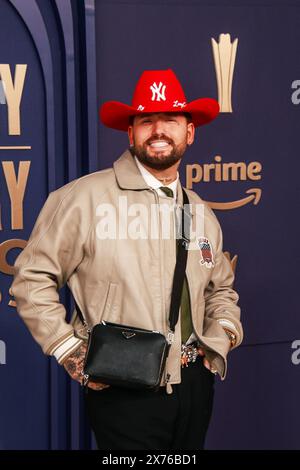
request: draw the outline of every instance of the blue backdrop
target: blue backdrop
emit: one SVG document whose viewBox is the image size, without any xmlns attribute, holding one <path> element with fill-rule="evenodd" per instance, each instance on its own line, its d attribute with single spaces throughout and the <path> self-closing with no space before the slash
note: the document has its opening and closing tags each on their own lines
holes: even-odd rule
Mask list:
<svg viewBox="0 0 300 470">
<path fill-rule="evenodd" d="M 300 80 L 300 2 L 279 0 L 215 1 L 138 0 L 134 1 L 0 0 L 0 64 L 9 64 L 13 77 L 16 64 L 28 64 L 21 103 L 21 135 L 9 135 L 7 103 L 0 104 L 0 160 L 14 162 L 16 175 L 20 161 L 31 161 L 23 205 L 24 228 L 12 229 L 11 206 L 4 170 L 0 169 L 0 200 L 2 229 L 0 233 L 0 384 L 0 449 L 81 449 L 93 446 L 83 410 L 81 392 L 54 360 L 44 357 L 17 315 L 9 290 L 12 279 L 10 268 L 20 248 L 12 248 L 4 255 L 6 240 L 27 240 L 39 211 L 50 191 L 83 174 L 110 166 L 129 144 L 125 133 L 107 129 L 98 122 L 97 109 L 103 101 L 113 99 L 130 104 L 135 84 L 144 69 L 173 69 L 182 83 L 189 101 L 202 96 L 219 97 L 211 38 L 218 42 L 220 34 L 229 33 L 238 43 L 232 83 L 232 112 L 222 113 L 215 122 L 197 131 L 195 143 L 188 151 L 181 166 L 181 180 L 186 183 L 186 165 L 211 165 L 216 155 L 220 155 L 223 163 L 260 164 L 259 178 L 222 181 L 198 181 L 192 187 L 204 200 L 222 203 L 242 200 L 249 189 L 257 188 L 262 196 L 256 205 L 251 202 L 229 210 L 215 210 L 224 231 L 224 249 L 238 256 L 235 286 L 239 293 L 245 336 L 244 344 L 230 356 L 226 382 L 216 381 L 215 407 L 207 441 L 208 449 L 299 449 L 297 401 L 299 382 L 297 365 L 292 362 L 292 342 L 297 339 L 300 323 L 298 312 L 298 263 L 299 149 L 298 129 L 300 108 L 295 98 L 296 80 Z M 62 290 L 62 299 L 70 311 L 72 307 L 68 292 Z M 28 150 L 4 149 L 24 145 L 32 147 Z"/>
</svg>

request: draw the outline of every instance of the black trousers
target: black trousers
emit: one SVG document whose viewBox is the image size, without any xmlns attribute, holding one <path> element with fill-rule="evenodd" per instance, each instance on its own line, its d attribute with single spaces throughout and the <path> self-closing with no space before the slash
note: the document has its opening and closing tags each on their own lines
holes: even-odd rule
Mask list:
<svg viewBox="0 0 300 470">
<path fill-rule="evenodd" d="M 85 400 L 89 420 L 96 439 L 99 450 L 160 450 L 183 449 L 198 450 L 203 449 L 206 434 L 211 416 L 214 392 L 214 375 L 204 367 L 202 357 L 198 356 L 195 363 L 189 363 L 188 367 L 182 368 L 182 383 L 173 385 L 173 394 L 167 395 L 165 387 L 160 387 L 159 392 L 131 390 L 112 386 L 100 391 L 86 389 Z"/>
</svg>

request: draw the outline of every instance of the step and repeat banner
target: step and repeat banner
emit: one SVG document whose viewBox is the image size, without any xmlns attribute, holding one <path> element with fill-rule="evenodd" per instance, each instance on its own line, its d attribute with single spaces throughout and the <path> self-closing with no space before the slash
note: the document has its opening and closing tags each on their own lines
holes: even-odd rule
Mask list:
<svg viewBox="0 0 300 470">
<path fill-rule="evenodd" d="M 92 444 L 83 410 L 81 391 L 75 382 L 71 383 L 67 375 L 54 359 L 44 356 L 19 317 L 10 289 L 13 278 L 13 266 L 15 258 L 25 246 L 39 212 L 50 192 L 71 180 L 96 169 L 96 73 L 92 58 L 86 56 L 83 48 L 95 49 L 93 2 L 46 1 L 0 0 L 0 238 L 0 449 L 70 449 L 89 448 Z M 71 314 L 70 296 L 64 288 L 60 293 L 67 310 Z M 94 79 L 82 78 L 87 65 Z M 94 97 L 90 99 L 87 89 L 93 89 L 94 82 Z M 92 107 L 87 106 L 90 100 Z"/>
<path fill-rule="evenodd" d="M 54 360 L 44 356 L 18 316 L 10 290 L 13 263 L 17 255 L 25 246 L 37 216 L 49 192 L 84 174 L 109 167 L 128 147 L 128 134 L 103 127 L 98 121 L 97 110 L 105 100 L 115 100 L 130 104 L 135 84 L 144 70 L 172 68 L 182 82 L 188 102 L 204 96 L 218 99 L 221 109 L 219 117 L 211 124 L 197 129 L 195 141 L 184 156 L 179 171 L 184 185 L 198 193 L 213 209 L 223 228 L 224 248 L 236 273 L 235 287 L 239 294 L 245 337 L 243 345 L 229 356 L 228 374 L 225 381 L 216 380 L 215 404 L 206 447 L 212 449 L 299 449 L 297 397 L 300 385 L 300 324 L 298 303 L 299 175 L 300 71 L 300 4 L 295 1 L 214 1 L 139 0 L 36 1 L 0 0 L 0 449 L 86 449 L 94 447 L 84 414 L 81 392 Z M 61 298 L 70 313 L 72 305 L 69 293 L 63 288 Z"/>
</svg>

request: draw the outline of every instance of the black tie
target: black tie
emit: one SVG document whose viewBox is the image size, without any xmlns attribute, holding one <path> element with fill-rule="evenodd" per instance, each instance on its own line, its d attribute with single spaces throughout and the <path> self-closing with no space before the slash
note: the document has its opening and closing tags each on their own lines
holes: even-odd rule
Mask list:
<svg viewBox="0 0 300 470">
<path fill-rule="evenodd" d="M 174 194 L 172 189 L 166 186 L 162 186 L 158 189 L 160 189 L 169 197 L 173 197 Z"/>
</svg>

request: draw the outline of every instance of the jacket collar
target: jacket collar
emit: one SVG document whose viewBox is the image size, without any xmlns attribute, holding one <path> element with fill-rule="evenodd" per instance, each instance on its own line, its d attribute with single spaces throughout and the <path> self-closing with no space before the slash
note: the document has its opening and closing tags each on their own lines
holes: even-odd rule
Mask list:
<svg viewBox="0 0 300 470">
<path fill-rule="evenodd" d="M 123 189 L 129 189 L 133 190 L 144 189 L 149 189 L 149 187 L 146 183 L 140 172 L 130 151 L 127 149 L 113 164 L 113 166 L 118 185 Z"/>
<path fill-rule="evenodd" d="M 113 164 L 113 166 L 116 178 L 118 184 L 121 189 L 137 190 L 146 189 L 150 189 L 150 187 L 145 181 L 129 149 L 127 149 Z M 177 204 L 182 208 L 183 202 L 182 186 L 179 179 L 178 178 L 177 187 Z"/>
</svg>

